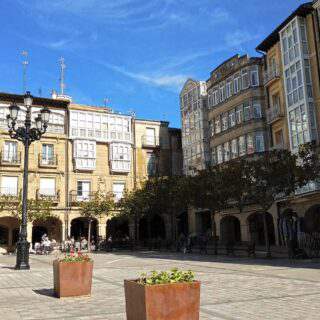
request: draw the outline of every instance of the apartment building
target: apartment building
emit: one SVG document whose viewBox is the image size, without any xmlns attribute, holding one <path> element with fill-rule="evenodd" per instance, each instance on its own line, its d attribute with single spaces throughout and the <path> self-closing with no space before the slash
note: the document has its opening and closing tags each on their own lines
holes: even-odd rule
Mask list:
<svg viewBox="0 0 320 320">
<path fill-rule="evenodd" d="M 319 49 L 319 0 L 313 3 L 309 2 L 301 5 L 288 17 L 265 39 L 258 45 L 257 49 L 264 54 L 265 64 L 265 82 L 266 94 L 269 102 L 267 110 L 272 116 L 267 119 L 271 134 L 273 146 L 289 149 L 294 153 L 298 151 L 300 145 L 309 142 L 319 145 L 320 104 Z M 301 232 L 309 234 L 320 231 L 320 199 L 319 186 L 318 182 L 312 182 L 304 188 L 297 190 L 294 198 L 288 203 L 279 201 L 270 211 L 273 217 L 273 223 L 279 237 L 277 243 L 282 245 L 284 236 L 281 230 L 281 222 L 287 215 L 297 216 Z"/>
<path fill-rule="evenodd" d="M 269 143 L 264 120 L 266 107 L 262 77 L 263 62 L 261 58 L 251 58 L 246 55 L 242 56 L 236 55 L 223 63 L 211 72 L 211 77 L 207 80 L 208 100 L 208 111 L 209 133 L 211 156 L 211 163 L 214 165 L 257 152 L 262 152 L 268 148 Z"/>
<path fill-rule="evenodd" d="M 207 92 L 206 83 L 203 81 L 197 81 L 190 79 L 186 81 L 186 82 L 180 94 L 180 109 L 182 121 L 182 135 L 183 157 L 183 168 L 185 175 L 193 174 L 198 170 L 205 169 L 210 162 L 209 143 L 207 139 L 208 124 L 207 113 Z"/>
<path fill-rule="evenodd" d="M 320 104 L 319 59 L 320 55 L 319 26 L 320 0 L 303 4 L 294 11 L 268 36 L 255 49 L 263 56 L 258 58 L 235 55 L 213 70 L 206 83 L 204 97 L 207 101 L 205 110 L 208 130 L 203 132 L 206 141 L 210 141 L 209 147 L 212 166 L 232 159 L 271 149 L 288 149 L 295 153 L 301 144 L 312 142 L 319 145 Z M 312 233 L 320 234 L 320 202 L 319 183 L 313 182 L 297 191 L 289 201 L 279 201 L 270 208 L 267 214 L 267 224 L 270 243 L 274 245 L 281 245 L 285 243 L 287 219 L 291 217 L 296 221 L 301 236 L 307 241 Z M 190 232 L 199 234 L 216 227 L 216 233 L 222 242 L 239 242 L 254 241 L 258 246 L 265 243 L 262 216 L 256 206 L 250 205 L 240 214 L 235 210 L 230 209 L 212 216 L 210 212 L 202 209 L 192 209 L 189 213 L 189 224 Z M 182 132 L 185 132 L 185 122 L 182 116 Z M 185 158 L 185 147 L 183 143 L 183 154 Z"/>
<path fill-rule="evenodd" d="M 78 237 L 87 235 L 88 221 L 81 216 L 77 205 L 78 201 L 87 201 L 98 191 L 113 194 L 117 202 L 125 191 L 139 187 L 144 180 L 156 175 L 178 175 L 182 173 L 181 134 L 179 129 L 170 128 L 168 122 L 136 119 L 134 117 L 113 112 L 110 108 L 82 105 L 71 102 L 70 98 L 54 95 L 52 99 L 34 98 L 34 106 L 31 111 L 33 120 L 42 106 L 47 106 L 51 112 L 48 130 L 41 140 L 31 144 L 29 159 L 29 199 L 48 198 L 53 202 L 52 213 L 53 217 L 44 221 L 28 221 L 28 241 L 34 243 L 39 241 L 44 232 L 60 243 L 68 236 Z M 9 137 L 5 116 L 9 113 L 8 107 L 14 101 L 23 108 L 23 95 L 0 94 L 0 136 L 1 152 L 0 175 L 0 195 L 12 195 L 19 202 L 19 195 L 22 188 L 23 160 L 23 145 Z M 19 224 L 17 219 L 9 211 L 3 210 L 0 213 L 0 247 L 11 250 L 17 241 Z M 92 232 L 94 238 L 106 236 L 107 218 L 103 217 L 94 221 Z M 23 111 L 19 115 L 20 124 L 24 120 Z M 129 234 L 134 235 L 134 230 L 127 230 Z"/>
</svg>

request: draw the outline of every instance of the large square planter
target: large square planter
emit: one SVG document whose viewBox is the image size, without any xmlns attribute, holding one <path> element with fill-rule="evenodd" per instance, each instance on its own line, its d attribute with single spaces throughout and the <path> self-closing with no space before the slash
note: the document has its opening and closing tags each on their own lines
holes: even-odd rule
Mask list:
<svg viewBox="0 0 320 320">
<path fill-rule="evenodd" d="M 124 280 L 127 320 L 199 320 L 200 296 L 200 282 L 196 281 L 189 283 L 161 284 L 162 285 L 143 285 L 134 280 Z"/>
<path fill-rule="evenodd" d="M 87 296 L 91 295 L 92 280 L 93 262 L 62 262 L 58 260 L 53 261 L 54 285 L 54 291 L 56 296 L 60 298 L 65 297 L 83 296 Z"/>
</svg>

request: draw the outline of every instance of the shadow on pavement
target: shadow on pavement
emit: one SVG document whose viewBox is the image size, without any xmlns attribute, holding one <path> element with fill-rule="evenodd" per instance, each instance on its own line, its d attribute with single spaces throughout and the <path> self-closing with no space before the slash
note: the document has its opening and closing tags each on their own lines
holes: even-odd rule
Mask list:
<svg viewBox="0 0 320 320">
<path fill-rule="evenodd" d="M 49 297 L 56 298 L 55 293 L 54 295 L 54 291 L 51 287 L 51 289 L 34 289 L 33 291 L 37 294 Z"/>
</svg>

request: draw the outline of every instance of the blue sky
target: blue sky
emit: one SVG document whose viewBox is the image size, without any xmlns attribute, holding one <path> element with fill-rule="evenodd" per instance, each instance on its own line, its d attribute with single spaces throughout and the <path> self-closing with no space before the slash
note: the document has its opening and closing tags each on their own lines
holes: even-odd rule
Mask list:
<svg viewBox="0 0 320 320">
<path fill-rule="evenodd" d="M 0 92 L 22 93 L 22 63 L 21 50 L 29 51 L 28 88 L 34 95 L 38 95 L 40 88 L 43 96 L 49 96 L 52 89 L 58 89 L 59 81 L 59 71 L 58 60 L 62 55 L 67 63 L 66 76 L 66 92 L 78 103 L 97 105 L 103 105 L 106 97 L 110 100 L 109 106 L 124 113 L 134 109 L 138 117 L 170 121 L 172 126 L 180 127 L 179 102 L 179 91 L 188 77 L 206 80 L 212 69 L 235 53 L 256 55 L 254 48 L 268 34 L 303 1 L 293 0 L 288 1 L 280 0 L 224 0 L 93 0 L 0 0 L 1 23 L 0 34 L 2 41 L 0 53 Z"/>
</svg>

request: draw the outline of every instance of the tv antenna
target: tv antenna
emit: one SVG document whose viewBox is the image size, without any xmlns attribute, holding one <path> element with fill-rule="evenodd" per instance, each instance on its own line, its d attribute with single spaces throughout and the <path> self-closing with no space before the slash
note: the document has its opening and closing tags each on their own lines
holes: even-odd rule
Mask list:
<svg viewBox="0 0 320 320">
<path fill-rule="evenodd" d="M 128 112 L 131 117 L 134 118 L 136 117 L 136 113 L 133 109 L 129 109 Z"/>
<path fill-rule="evenodd" d="M 29 65 L 28 56 L 28 52 L 24 50 L 21 53 L 21 55 L 23 58 L 22 64 L 23 68 L 23 92 L 24 94 L 27 90 L 27 66 Z"/>
<path fill-rule="evenodd" d="M 104 106 L 107 107 L 107 105 L 111 103 L 111 99 L 110 99 L 107 97 L 105 97 L 103 101 L 104 101 Z"/>
<path fill-rule="evenodd" d="M 60 94 L 63 95 L 64 95 L 65 85 L 65 71 L 66 67 L 65 60 L 62 56 L 59 60 L 60 66 Z"/>
</svg>

